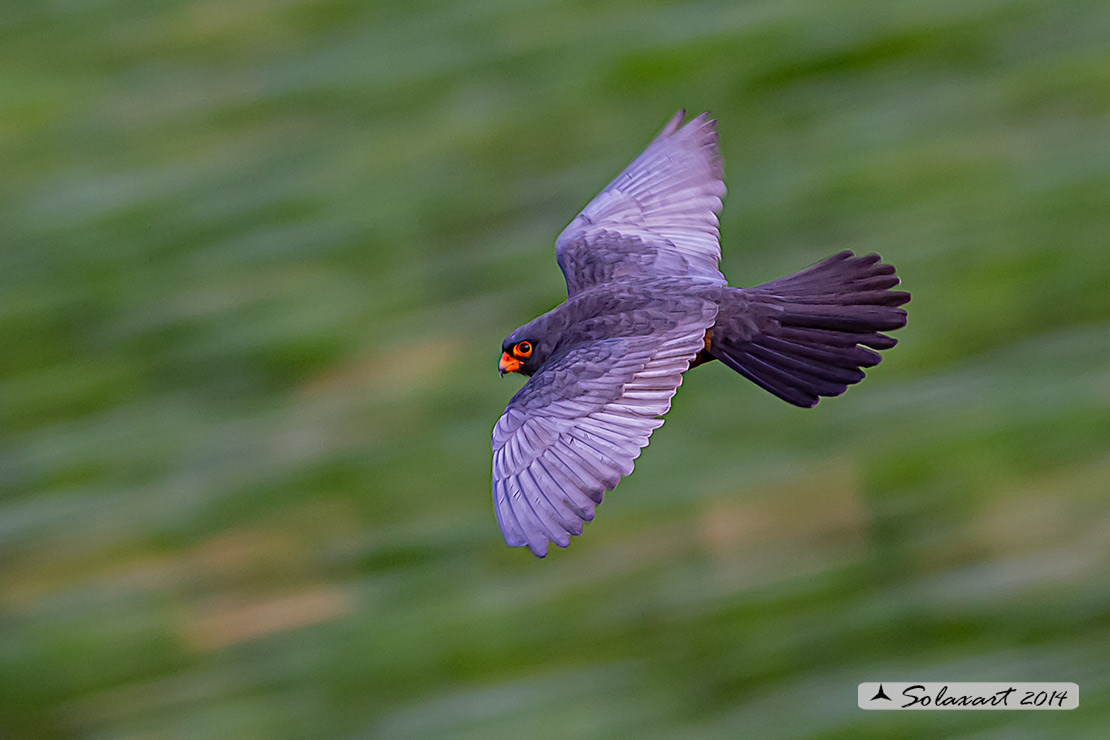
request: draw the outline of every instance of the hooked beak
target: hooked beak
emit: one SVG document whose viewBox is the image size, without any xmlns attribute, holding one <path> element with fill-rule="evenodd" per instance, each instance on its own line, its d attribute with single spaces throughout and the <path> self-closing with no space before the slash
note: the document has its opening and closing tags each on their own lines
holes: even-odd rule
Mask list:
<svg viewBox="0 0 1110 740">
<path fill-rule="evenodd" d="M 502 356 L 499 363 L 499 371 L 501 376 L 508 373 L 518 372 L 521 366 L 521 362 L 507 353 L 508 352 L 503 352 Z"/>
</svg>

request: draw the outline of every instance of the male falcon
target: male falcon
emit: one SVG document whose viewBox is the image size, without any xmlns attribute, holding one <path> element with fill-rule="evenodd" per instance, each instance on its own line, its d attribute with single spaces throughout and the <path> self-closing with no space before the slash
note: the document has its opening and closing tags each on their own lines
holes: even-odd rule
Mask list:
<svg viewBox="0 0 1110 740">
<path fill-rule="evenodd" d="M 718 217 L 725 189 L 715 121 L 705 113 L 685 123 L 685 111 L 678 112 L 656 139 L 565 228 L 556 241 L 556 258 L 567 282 L 567 301 L 513 331 L 503 342 L 499 370 L 531 377 L 512 398 L 493 430 L 493 498 L 498 522 L 508 546 L 527 546 L 536 557 L 545 557 L 549 541 L 565 548 L 592 518 L 605 493 L 633 470 L 633 463 L 666 413 L 686 369 L 716 359 L 789 404 L 809 408 L 823 396 L 836 396 L 865 377 L 862 368 L 879 364 L 879 350 L 892 348 L 897 341 L 881 333 L 905 326 L 909 293 L 890 290 L 900 282 L 893 267 L 874 254 L 858 257 L 845 250 L 796 274 L 747 289 L 729 287 L 720 269 Z"/>
</svg>

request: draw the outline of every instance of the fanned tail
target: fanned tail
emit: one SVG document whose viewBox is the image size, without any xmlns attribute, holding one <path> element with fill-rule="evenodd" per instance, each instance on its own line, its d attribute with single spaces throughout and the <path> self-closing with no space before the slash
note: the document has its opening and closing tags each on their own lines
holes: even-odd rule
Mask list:
<svg viewBox="0 0 1110 740">
<path fill-rule="evenodd" d="M 791 276 L 748 289 L 726 288 L 709 349 L 711 355 L 769 392 L 796 406 L 813 407 L 822 396 L 837 396 L 866 376 L 862 368 L 876 366 L 882 359 L 877 351 L 894 347 L 896 340 L 880 332 L 898 329 L 906 324 L 906 311 L 898 307 L 911 300 L 908 292 L 890 290 L 901 282 L 892 265 L 882 263 L 878 254 L 856 257 L 846 250 Z"/>
</svg>

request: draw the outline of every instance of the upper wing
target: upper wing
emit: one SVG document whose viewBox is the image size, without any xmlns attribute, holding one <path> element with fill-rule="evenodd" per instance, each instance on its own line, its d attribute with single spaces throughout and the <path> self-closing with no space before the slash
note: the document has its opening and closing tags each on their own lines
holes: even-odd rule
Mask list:
<svg viewBox="0 0 1110 740">
<path fill-rule="evenodd" d="M 720 252 L 717 214 L 720 210 L 725 189 L 715 121 L 704 113 L 683 126 L 686 111 L 679 111 L 653 142 L 568 225 L 556 240 L 556 259 L 566 278 L 569 296 L 588 287 L 624 276 L 687 276 L 722 285 L 726 282 L 718 267 Z"/>
<path fill-rule="evenodd" d="M 633 463 L 662 419 L 689 363 L 703 346 L 706 328 L 714 319 L 698 316 L 664 334 L 607 339 L 580 346 L 548 361 L 510 402 L 493 430 L 493 497 L 499 525 L 509 546 L 527 546 L 535 556 L 545 557 L 549 540 L 564 548 L 582 531 L 583 522 L 593 520 L 595 505 L 602 501 L 603 492 L 615 488 L 621 476 L 632 473 Z"/>
</svg>

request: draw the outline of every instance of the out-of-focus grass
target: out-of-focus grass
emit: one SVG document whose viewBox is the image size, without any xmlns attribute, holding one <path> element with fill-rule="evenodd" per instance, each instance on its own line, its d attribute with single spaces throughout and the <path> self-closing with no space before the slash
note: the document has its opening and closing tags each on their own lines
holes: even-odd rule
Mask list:
<svg viewBox="0 0 1110 740">
<path fill-rule="evenodd" d="M 0 28 L 0 736 L 17 738 L 598 737 L 1101 737 L 1110 718 L 1110 519 L 1106 497 L 1110 468 L 1110 207 L 1110 9 L 1103 2 L 831 2 L 580 3 L 106 2 L 6 4 Z M 807 413 L 785 406 L 719 366 L 693 372 L 636 473 L 611 495 L 582 540 L 541 562 L 501 545 L 488 500 L 489 429 L 517 382 L 495 380 L 499 341 L 511 329 L 559 300 L 563 285 L 549 246 L 555 234 L 680 106 L 717 114 L 731 189 L 722 218 L 725 272 L 740 286 L 763 282 L 843 248 L 883 253 L 915 295 L 901 343 L 860 387 Z M 1081 709 L 1067 713 L 863 713 L 853 706 L 856 682 L 879 679 L 1078 681 Z"/>
</svg>

